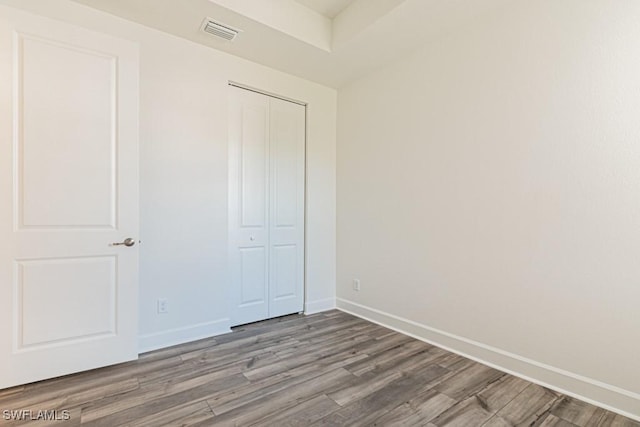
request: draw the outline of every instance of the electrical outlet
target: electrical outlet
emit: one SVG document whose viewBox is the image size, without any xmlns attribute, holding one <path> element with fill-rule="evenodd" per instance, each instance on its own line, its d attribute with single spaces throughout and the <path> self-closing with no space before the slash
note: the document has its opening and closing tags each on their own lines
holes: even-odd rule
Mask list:
<svg viewBox="0 0 640 427">
<path fill-rule="evenodd" d="M 157 313 L 159 314 L 163 314 L 168 313 L 168 300 L 165 298 L 159 298 L 157 301 Z"/>
<path fill-rule="evenodd" d="M 360 291 L 361 287 L 360 280 L 358 279 L 353 279 L 352 284 L 354 290 L 356 291 Z"/>
</svg>

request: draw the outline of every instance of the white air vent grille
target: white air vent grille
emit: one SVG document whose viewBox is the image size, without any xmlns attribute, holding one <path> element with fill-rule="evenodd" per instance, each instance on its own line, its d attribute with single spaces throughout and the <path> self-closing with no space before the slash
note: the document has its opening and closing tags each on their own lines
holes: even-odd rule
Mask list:
<svg viewBox="0 0 640 427">
<path fill-rule="evenodd" d="M 240 31 L 229 26 L 215 21 L 209 18 L 204 20 L 201 30 L 205 32 L 228 41 L 234 40 Z"/>
</svg>

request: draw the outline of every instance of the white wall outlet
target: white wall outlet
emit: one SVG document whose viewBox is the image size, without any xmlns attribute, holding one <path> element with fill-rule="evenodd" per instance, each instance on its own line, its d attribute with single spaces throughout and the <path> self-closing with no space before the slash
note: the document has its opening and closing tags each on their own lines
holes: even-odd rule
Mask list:
<svg viewBox="0 0 640 427">
<path fill-rule="evenodd" d="M 354 290 L 356 291 L 360 291 L 361 287 L 360 280 L 358 279 L 353 279 L 352 284 Z"/>
<path fill-rule="evenodd" d="M 159 298 L 157 301 L 157 313 L 159 314 L 163 314 L 168 313 L 168 300 L 165 298 Z"/>
</svg>

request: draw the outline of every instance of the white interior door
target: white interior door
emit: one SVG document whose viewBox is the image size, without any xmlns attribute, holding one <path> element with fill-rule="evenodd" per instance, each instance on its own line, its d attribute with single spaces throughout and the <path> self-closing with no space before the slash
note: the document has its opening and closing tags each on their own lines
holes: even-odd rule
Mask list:
<svg viewBox="0 0 640 427">
<path fill-rule="evenodd" d="M 304 303 L 304 203 L 305 167 L 305 107 L 300 105 L 231 86 L 229 117 L 229 247 L 232 294 L 232 324 L 237 325 L 302 311 Z"/>
<path fill-rule="evenodd" d="M 136 44 L 1 6 L 0 11 L 0 172 L 0 388 L 21 384 L 134 359 L 137 355 L 138 246 L 112 245 L 128 238 L 136 239 L 138 231 L 138 54 Z"/>
</svg>

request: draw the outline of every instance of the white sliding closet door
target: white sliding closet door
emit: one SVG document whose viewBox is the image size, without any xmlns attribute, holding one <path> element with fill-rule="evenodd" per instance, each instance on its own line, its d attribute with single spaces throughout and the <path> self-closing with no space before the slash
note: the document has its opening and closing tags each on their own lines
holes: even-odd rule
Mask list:
<svg viewBox="0 0 640 427">
<path fill-rule="evenodd" d="M 232 292 L 232 324 L 240 324 L 268 318 L 269 314 L 268 263 L 269 241 L 269 204 L 268 200 L 269 178 L 269 99 L 265 96 L 231 87 L 229 118 L 229 257 Z"/>
<path fill-rule="evenodd" d="M 237 325 L 302 311 L 304 298 L 304 198 L 305 154 L 305 106 L 234 87 L 230 87 L 229 134 L 229 235 L 232 296 L 232 324 Z"/>
<path fill-rule="evenodd" d="M 305 172 L 305 106 L 274 98 L 269 98 L 270 132 L 270 154 L 269 229 L 269 318 L 303 311 L 304 265 L 304 194 Z"/>
</svg>

